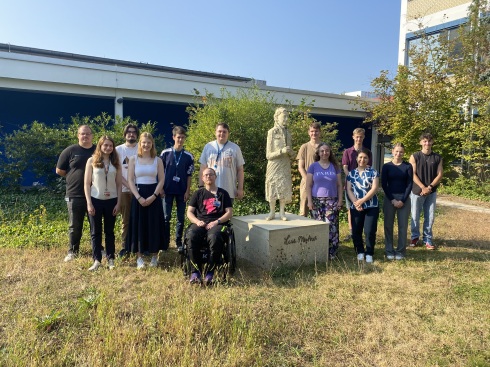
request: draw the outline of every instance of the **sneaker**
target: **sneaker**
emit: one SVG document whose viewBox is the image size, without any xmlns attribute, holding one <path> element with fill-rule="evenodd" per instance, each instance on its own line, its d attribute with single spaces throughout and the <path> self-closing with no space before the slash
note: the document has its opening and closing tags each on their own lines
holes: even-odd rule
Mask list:
<svg viewBox="0 0 490 367">
<path fill-rule="evenodd" d="M 204 280 L 204 284 L 208 286 L 212 285 L 213 281 L 214 273 L 213 271 L 208 271 L 210 272 L 207 272 L 205 277 Z"/>
<path fill-rule="evenodd" d="M 429 250 L 435 250 L 436 248 L 435 246 L 428 242 L 426 242 L 425 245 L 426 249 Z"/>
<path fill-rule="evenodd" d="M 114 261 L 113 259 L 109 259 L 108 262 L 108 266 L 109 270 L 113 270 L 115 267 Z"/>
<path fill-rule="evenodd" d="M 366 263 L 373 263 L 373 256 L 371 255 L 366 255 Z"/>
<path fill-rule="evenodd" d="M 395 260 L 399 261 L 400 260 L 404 260 L 404 256 L 400 255 L 396 255 L 395 258 Z"/>
<path fill-rule="evenodd" d="M 75 254 L 71 252 L 69 253 L 68 253 L 64 259 L 64 262 L 68 262 L 73 260 L 74 258 L 75 260 Z"/>
<path fill-rule="evenodd" d="M 201 278 L 199 273 L 195 272 L 193 272 L 190 277 L 190 284 L 201 284 Z"/>
<path fill-rule="evenodd" d="M 157 267 L 158 265 L 158 261 L 157 256 L 152 256 L 151 261 L 149 265 L 151 267 Z"/>
<path fill-rule="evenodd" d="M 416 247 L 418 243 L 419 239 L 420 238 L 416 238 L 412 239 L 409 245 L 409 247 Z"/>
<path fill-rule="evenodd" d="M 97 268 L 99 268 L 101 264 L 100 261 L 96 260 L 95 260 L 93 264 L 88 270 L 91 271 L 95 271 L 99 269 Z"/>
<path fill-rule="evenodd" d="M 357 256 L 357 260 L 360 261 L 364 261 L 364 253 L 359 253 Z"/>
<path fill-rule="evenodd" d="M 137 262 L 137 269 L 143 269 L 145 267 L 145 263 L 142 257 L 138 257 Z"/>
<path fill-rule="evenodd" d="M 394 260 L 395 258 L 395 256 L 393 255 L 386 255 L 386 259 L 389 260 Z"/>
</svg>

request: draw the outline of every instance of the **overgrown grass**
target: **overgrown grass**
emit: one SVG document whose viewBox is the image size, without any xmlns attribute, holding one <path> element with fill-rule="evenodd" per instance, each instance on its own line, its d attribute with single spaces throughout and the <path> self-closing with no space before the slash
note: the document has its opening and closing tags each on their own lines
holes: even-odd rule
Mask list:
<svg viewBox="0 0 490 367">
<path fill-rule="evenodd" d="M 444 208 L 438 212 L 434 229 L 439 251 L 428 251 L 423 248 L 410 249 L 406 262 L 388 262 L 383 259 L 383 230 L 380 222 L 374 266 L 359 266 L 351 244 L 342 243 L 339 259 L 331 263 L 295 269 L 274 269 L 264 271 L 242 261 L 235 276 L 224 283 L 208 289 L 191 287 L 183 277 L 178 265 L 177 253 L 172 250 L 162 255 L 160 268 L 136 271 L 134 258 L 117 262 L 114 272 L 104 268 L 94 273 L 86 271 L 91 264 L 88 236 L 81 244 L 83 256 L 64 264 L 65 246 L 44 246 L 17 248 L 9 245 L 13 237 L 2 237 L 6 244 L 0 251 L 0 366 L 339 366 L 490 366 L 490 265 L 490 236 L 487 231 L 490 215 L 478 213 L 464 213 Z M 66 208 L 62 200 L 56 215 L 47 211 L 47 221 L 59 221 L 64 230 L 51 243 L 64 244 L 66 240 Z"/>
</svg>

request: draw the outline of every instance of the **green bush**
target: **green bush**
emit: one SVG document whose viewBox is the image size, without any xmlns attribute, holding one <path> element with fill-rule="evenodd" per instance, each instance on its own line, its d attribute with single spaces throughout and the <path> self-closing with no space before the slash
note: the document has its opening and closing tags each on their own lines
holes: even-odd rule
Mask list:
<svg viewBox="0 0 490 367">
<path fill-rule="evenodd" d="M 245 161 L 245 195 L 261 199 L 265 197 L 265 175 L 267 163 L 266 154 L 267 131 L 274 126 L 274 112 L 279 105 L 274 96 L 271 92 L 265 92 L 256 87 L 248 89 L 240 89 L 234 94 L 223 88 L 219 97 L 207 92 L 203 95 L 196 91 L 196 103 L 188 108 L 189 117 L 188 136 L 186 143 L 186 147 L 198 160 L 205 144 L 215 139 L 215 127 L 218 122 L 226 122 L 230 127 L 230 140 L 239 145 L 242 151 Z M 300 146 L 309 140 L 307 132 L 310 124 L 315 120 L 309 114 L 314 101 L 310 103 L 303 99 L 299 106 L 293 106 L 291 102 L 286 100 L 283 104 L 290 112 L 288 128 L 292 136 L 293 148 L 297 153 Z M 340 145 L 336 139 L 337 133 L 335 129 L 336 124 L 324 124 L 322 128 L 323 139 L 331 143 L 336 150 Z M 295 159 L 292 168 L 294 187 L 299 187 L 299 175 Z M 297 189 L 293 202 L 299 200 Z"/>
<path fill-rule="evenodd" d="M 64 191 L 64 180 L 56 175 L 55 168 L 59 155 L 67 146 L 78 143 L 77 133 L 79 125 L 89 125 L 92 129 L 94 134 L 93 138 L 94 144 L 104 134 L 110 135 L 119 144 L 123 143 L 123 129 L 129 123 L 139 124 L 128 116 L 123 119 L 118 116 L 115 120 L 109 114 L 104 113 L 93 118 L 88 116 L 83 117 L 73 116 L 70 125 L 62 122 L 49 126 L 42 122 L 35 121 L 28 125 L 24 125 L 19 129 L 0 138 L 0 150 L 4 151 L 0 165 L 0 182 L 14 190 L 20 188 L 23 174 L 27 171 L 32 171 L 35 180 L 44 180 L 47 187 L 59 191 Z M 140 126 L 140 130 L 155 134 L 156 128 L 156 122 L 148 122 Z M 157 146 L 163 144 L 163 135 L 155 136 Z"/>
<path fill-rule="evenodd" d="M 441 187 L 440 191 L 441 193 L 453 195 L 463 197 L 470 199 L 484 201 L 490 201 L 490 183 L 486 182 L 481 183 L 477 178 L 468 178 L 462 175 L 461 175 L 453 179 L 449 179 L 445 180 L 445 184 Z"/>
</svg>

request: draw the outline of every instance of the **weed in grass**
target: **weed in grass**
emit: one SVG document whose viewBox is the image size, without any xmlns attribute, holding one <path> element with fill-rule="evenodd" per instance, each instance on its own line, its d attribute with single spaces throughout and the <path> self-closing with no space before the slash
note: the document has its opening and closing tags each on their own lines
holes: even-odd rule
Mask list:
<svg viewBox="0 0 490 367">
<path fill-rule="evenodd" d="M 82 308 L 91 309 L 96 307 L 101 297 L 100 293 L 99 293 L 95 287 L 90 287 L 87 292 L 88 294 L 79 298 L 79 304 L 80 302 Z"/>
<path fill-rule="evenodd" d="M 39 330 L 43 331 L 50 332 L 56 329 L 59 325 L 61 321 L 62 317 L 61 311 L 53 310 L 50 314 L 42 316 L 35 316 L 36 328 Z"/>
</svg>

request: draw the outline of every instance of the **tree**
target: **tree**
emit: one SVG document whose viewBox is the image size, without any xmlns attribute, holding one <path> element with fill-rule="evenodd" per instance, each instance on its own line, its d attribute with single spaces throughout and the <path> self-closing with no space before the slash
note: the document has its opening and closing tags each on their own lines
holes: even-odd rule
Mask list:
<svg viewBox="0 0 490 367">
<path fill-rule="evenodd" d="M 431 132 L 436 140 L 437 152 L 442 154 L 446 166 L 455 161 L 466 160 L 474 170 L 477 166 L 481 170 L 488 165 L 489 147 L 489 104 L 490 100 L 489 87 L 490 68 L 489 63 L 489 22 L 486 12 L 488 1 L 474 0 L 469 10 L 468 23 L 460 28 L 459 38 L 449 40 L 446 33 L 429 34 L 421 27 L 418 33 L 419 41 L 408 50 L 410 65 L 400 65 L 395 76 L 391 78 L 385 70 L 371 84 L 379 98 L 378 104 L 360 100 L 356 102 L 369 113 L 366 122 L 372 122 L 381 133 L 391 136 L 394 142 L 401 142 L 405 144 L 409 153 L 419 150 L 418 142 L 420 134 L 426 131 Z M 473 111 L 478 111 L 478 118 L 474 118 Z M 478 180 L 484 180 L 484 175 L 479 175 Z"/>
<path fill-rule="evenodd" d="M 461 29 L 460 36 L 462 53 L 460 62 L 455 64 L 453 69 L 454 75 L 454 89 L 459 98 L 459 103 L 464 107 L 463 120 L 461 156 L 465 175 L 469 177 L 474 177 L 481 182 L 486 182 L 489 174 L 490 140 L 490 18 L 488 14 L 489 5 L 488 1 L 474 0 L 469 9 L 467 26 Z"/>
</svg>

